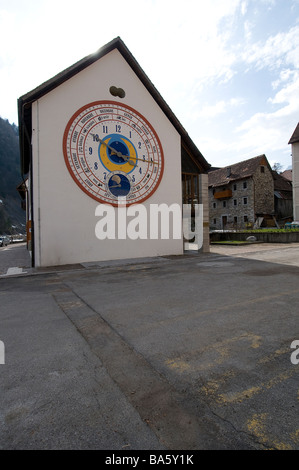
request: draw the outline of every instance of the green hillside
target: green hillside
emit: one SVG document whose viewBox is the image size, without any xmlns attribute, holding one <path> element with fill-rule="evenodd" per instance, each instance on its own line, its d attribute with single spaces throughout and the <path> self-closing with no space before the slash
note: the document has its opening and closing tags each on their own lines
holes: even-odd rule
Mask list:
<svg viewBox="0 0 299 470">
<path fill-rule="evenodd" d="M 10 124 L 8 120 L 0 119 L 0 234 L 25 232 L 25 212 L 21 207 L 21 199 L 16 189 L 22 180 L 20 169 L 20 161 L 18 127 L 14 124 Z"/>
</svg>

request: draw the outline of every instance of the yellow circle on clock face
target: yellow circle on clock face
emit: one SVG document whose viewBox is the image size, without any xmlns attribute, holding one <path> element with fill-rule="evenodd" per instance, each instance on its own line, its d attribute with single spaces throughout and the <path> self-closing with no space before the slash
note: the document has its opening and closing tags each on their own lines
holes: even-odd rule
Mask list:
<svg viewBox="0 0 299 470">
<path fill-rule="evenodd" d="M 132 171 L 134 166 L 138 165 L 137 158 L 137 153 L 132 143 L 127 139 L 123 136 L 116 136 L 108 136 L 102 140 L 102 144 L 99 148 L 100 160 L 104 167 L 109 171 L 118 171 L 121 166 L 121 171 L 128 173 Z M 113 153 L 113 147 L 117 153 L 123 155 L 123 157 L 118 156 L 116 153 Z M 119 152 L 122 148 L 123 153 Z M 129 158 L 130 163 L 127 162 Z"/>
<path fill-rule="evenodd" d="M 72 116 L 67 125 L 64 133 L 63 144 L 64 159 L 70 174 L 75 182 L 87 195 L 100 202 L 117 205 L 119 198 L 126 198 L 126 204 L 141 203 L 152 195 L 158 187 L 162 179 L 164 167 L 164 158 L 162 146 L 158 136 L 151 124 L 137 111 L 122 103 L 111 101 L 100 101 L 91 103 L 81 108 Z"/>
</svg>

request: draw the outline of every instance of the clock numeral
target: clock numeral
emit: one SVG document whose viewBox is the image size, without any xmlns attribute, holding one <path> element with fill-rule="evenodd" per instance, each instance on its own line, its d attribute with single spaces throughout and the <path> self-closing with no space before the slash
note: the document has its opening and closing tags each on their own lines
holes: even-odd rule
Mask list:
<svg viewBox="0 0 299 470">
<path fill-rule="evenodd" d="M 121 131 L 121 125 L 116 125 L 116 132 L 120 133 Z"/>
<path fill-rule="evenodd" d="M 97 170 L 98 168 L 98 162 L 95 162 L 94 165 L 94 169 Z"/>
<path fill-rule="evenodd" d="M 89 147 L 89 155 L 92 155 L 92 151 L 93 151 L 92 147 Z"/>
<path fill-rule="evenodd" d="M 103 133 L 106 134 L 108 133 L 108 126 L 103 126 Z"/>
<path fill-rule="evenodd" d="M 94 143 L 95 141 L 98 142 L 99 140 L 99 135 L 97 134 L 92 134 Z"/>
</svg>

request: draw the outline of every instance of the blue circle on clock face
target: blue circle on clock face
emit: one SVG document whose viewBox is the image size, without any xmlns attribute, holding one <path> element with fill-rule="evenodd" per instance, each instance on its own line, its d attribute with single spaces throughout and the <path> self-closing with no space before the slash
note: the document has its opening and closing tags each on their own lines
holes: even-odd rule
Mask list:
<svg viewBox="0 0 299 470">
<path fill-rule="evenodd" d="M 126 163 L 126 158 L 123 158 L 114 153 L 113 150 L 120 153 L 125 157 L 130 157 L 130 153 L 128 148 L 122 137 L 122 135 L 118 134 L 111 134 L 107 136 L 104 139 L 107 145 L 106 149 L 106 154 L 111 162 L 115 164 L 121 165 Z M 98 153 L 99 151 L 99 157 L 101 161 L 100 149 L 102 145 L 106 145 L 100 143 Z"/>
<path fill-rule="evenodd" d="M 117 140 L 110 140 L 109 145 L 111 148 L 108 148 L 107 151 L 110 160 L 114 163 L 118 164 L 122 164 L 126 162 L 127 161 L 112 152 L 111 147 L 115 151 L 119 152 L 126 157 L 129 157 L 129 151 L 127 147 L 123 141 L 116 137 Z"/>
<path fill-rule="evenodd" d="M 111 193 L 116 197 L 123 197 L 127 196 L 130 191 L 131 187 L 131 185 L 129 180 L 125 175 L 118 173 L 120 174 L 114 174 L 110 179 L 108 183 L 108 187 Z"/>
</svg>

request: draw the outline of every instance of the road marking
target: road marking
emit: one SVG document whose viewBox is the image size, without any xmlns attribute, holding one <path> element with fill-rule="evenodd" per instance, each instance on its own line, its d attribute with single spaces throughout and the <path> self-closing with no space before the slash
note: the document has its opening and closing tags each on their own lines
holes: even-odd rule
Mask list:
<svg viewBox="0 0 299 470">
<path fill-rule="evenodd" d="M 266 422 L 268 417 L 268 413 L 262 413 L 260 414 L 254 414 L 250 420 L 248 420 L 247 425 L 248 430 L 253 434 L 265 445 L 270 449 L 275 450 L 292 450 L 291 446 L 283 442 L 278 440 L 274 440 L 271 436 L 267 434 L 266 426 Z"/>
<path fill-rule="evenodd" d="M 167 358 L 165 361 L 166 366 L 173 370 L 183 374 L 184 372 L 191 371 L 191 372 L 211 369 L 221 364 L 233 354 L 233 350 L 234 344 L 244 340 L 247 348 L 258 349 L 260 346 L 262 341 L 262 337 L 248 332 L 235 337 L 229 338 L 215 344 L 193 351 L 190 353 L 173 358 Z"/>
<path fill-rule="evenodd" d="M 224 393 L 219 392 L 220 387 L 228 382 L 227 381 L 224 373 L 222 378 L 218 378 L 217 383 L 213 380 L 209 381 L 198 390 L 206 395 L 206 396 L 213 397 L 214 402 L 220 405 L 225 405 L 229 404 L 240 403 L 246 400 L 251 399 L 254 395 L 262 393 L 287 380 L 297 373 L 297 369 L 294 369 L 278 374 L 267 382 L 263 382 L 256 386 L 253 386 L 247 389 L 242 390 L 238 392 Z"/>
<path fill-rule="evenodd" d="M 16 267 L 10 267 L 12 268 L 8 268 L 6 275 L 13 275 L 25 273 L 22 268 Z"/>
</svg>

